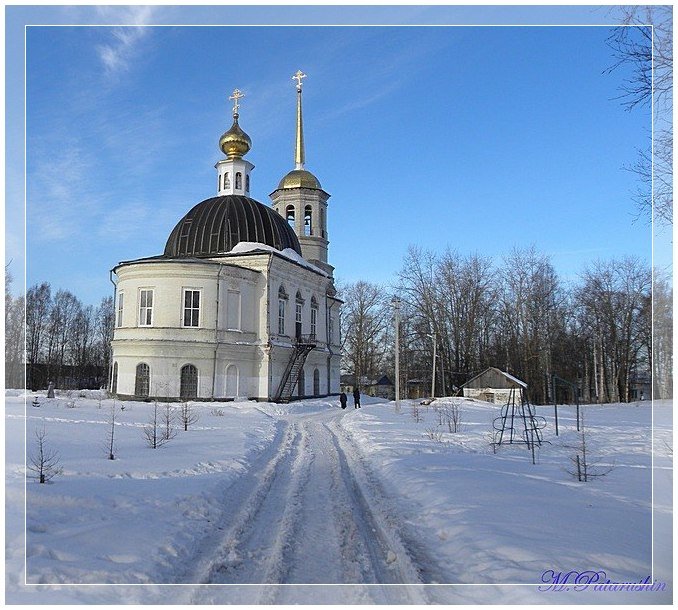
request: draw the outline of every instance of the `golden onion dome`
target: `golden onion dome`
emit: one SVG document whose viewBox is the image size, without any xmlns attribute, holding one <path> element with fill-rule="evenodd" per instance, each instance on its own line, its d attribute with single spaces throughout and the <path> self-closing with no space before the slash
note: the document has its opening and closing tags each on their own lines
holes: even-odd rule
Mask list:
<svg viewBox="0 0 678 610">
<path fill-rule="evenodd" d="M 238 114 L 234 114 L 233 126 L 221 136 L 219 142 L 219 147 L 229 159 L 242 157 L 251 149 L 252 143 L 250 138 L 240 127 L 238 123 Z"/>
<path fill-rule="evenodd" d="M 283 177 L 278 186 L 278 189 L 307 188 L 316 189 L 320 189 L 322 188 L 318 179 L 313 174 L 306 170 L 302 169 L 296 169 L 291 171 Z"/>
</svg>

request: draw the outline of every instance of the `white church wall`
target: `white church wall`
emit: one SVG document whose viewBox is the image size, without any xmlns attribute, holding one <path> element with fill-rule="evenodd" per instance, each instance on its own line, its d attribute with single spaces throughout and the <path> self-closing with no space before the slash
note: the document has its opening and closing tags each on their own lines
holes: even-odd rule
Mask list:
<svg viewBox="0 0 678 610">
<path fill-rule="evenodd" d="M 230 362 L 239 362 L 238 385 L 245 394 L 257 396 L 259 367 L 255 345 L 259 339 L 258 301 L 265 288 L 263 276 L 252 271 L 209 261 L 190 263 L 174 261 L 132 263 L 118 268 L 118 292 L 124 295 L 121 327 L 116 328 L 114 342 L 114 361 L 118 363 L 117 393 L 131 396 L 135 393 L 136 366 L 143 361 L 150 367 L 149 395 L 154 396 L 178 396 L 180 391 L 180 372 L 183 364 L 192 364 L 198 369 L 198 398 L 209 398 L 213 397 L 217 312 L 217 279 L 219 278 L 219 301 L 230 289 L 239 294 L 239 309 L 238 324 L 241 328 L 219 332 L 219 341 L 231 347 L 221 346 Z M 188 289 L 198 291 L 200 295 L 198 327 L 184 327 L 184 292 Z M 139 324 L 140 290 L 153 290 L 151 323 L 147 326 Z M 219 312 L 220 326 L 226 327 L 227 312 L 223 306 Z M 225 391 L 217 364 L 217 380 L 223 385 L 219 388 L 215 387 L 217 397 Z M 248 349 L 247 343 L 254 345 Z"/>
<path fill-rule="evenodd" d="M 185 289 L 200 290 L 200 305 L 199 328 L 214 328 L 215 320 L 216 285 L 215 280 L 218 267 L 211 263 L 199 263 L 191 264 L 169 261 L 164 263 L 150 262 L 142 262 L 125 265 L 117 269 L 117 292 L 124 294 L 122 321 L 122 328 L 138 327 L 142 329 L 151 328 L 183 328 L 183 302 Z M 152 290 L 152 313 L 150 324 L 146 325 L 140 318 L 140 299 L 142 290 Z M 194 329 L 184 328 L 189 331 Z"/>
<path fill-rule="evenodd" d="M 268 283 L 271 296 L 271 305 L 269 314 L 269 326 L 272 335 L 280 339 L 293 339 L 296 335 L 296 294 L 300 293 L 303 301 L 302 316 L 302 334 L 307 335 L 311 333 L 311 305 L 314 296 L 318 304 L 318 314 L 316 322 L 316 337 L 318 341 L 325 343 L 327 338 L 326 321 L 326 294 L 328 278 L 281 258 L 273 257 Z M 282 284 L 288 296 L 285 317 L 285 333 L 281 337 L 278 333 L 278 290 Z"/>
<path fill-rule="evenodd" d="M 259 378 L 261 355 L 259 346 L 226 345 L 219 347 L 215 383 L 215 398 L 234 398 L 238 397 L 259 398 Z"/>
<path fill-rule="evenodd" d="M 128 343 L 120 347 L 114 356 L 114 362 L 118 363 L 117 393 L 126 396 L 135 395 L 135 389 L 137 365 L 143 363 L 149 366 L 149 397 L 178 397 L 180 393 L 181 370 L 184 365 L 190 364 L 196 367 L 198 374 L 198 398 L 210 398 L 212 394 L 212 382 L 213 358 L 207 346 L 191 346 L 191 354 L 186 357 L 187 350 L 177 349 L 177 344 L 160 343 L 156 345 L 150 345 L 145 342 L 137 342 L 132 344 Z"/>
</svg>

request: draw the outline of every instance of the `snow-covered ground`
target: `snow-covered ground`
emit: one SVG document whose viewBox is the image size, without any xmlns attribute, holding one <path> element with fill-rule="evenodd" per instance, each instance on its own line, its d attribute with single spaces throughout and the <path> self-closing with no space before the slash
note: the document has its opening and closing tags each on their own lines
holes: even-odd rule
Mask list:
<svg viewBox="0 0 678 610">
<path fill-rule="evenodd" d="M 398 413 L 392 403 L 364 398 L 363 409 L 342 411 L 334 399 L 313 399 L 285 405 L 262 403 L 191 403 L 201 419 L 159 449 L 148 448 L 142 432 L 152 413 L 151 403 L 116 402 L 116 460 L 107 460 L 105 448 L 112 400 L 98 398 L 96 392 L 72 393 L 32 406 L 34 394 L 6 392 L 6 598 L 7 603 L 668 603 L 671 599 L 672 436 L 670 403 L 583 406 L 589 455 L 595 471 L 609 473 L 581 484 L 569 473 L 578 443 L 573 407 L 559 406 L 560 436 L 554 436 L 553 407 L 537 407 L 548 423 L 534 465 L 525 446 L 501 446 L 495 455 L 488 439 L 499 408 L 479 401 L 459 400 L 462 416 L 461 430 L 453 434 L 440 419 L 440 407 L 453 399 L 440 399 L 413 416 L 413 402 L 404 400 Z M 552 572 L 602 571 L 614 583 L 651 580 L 666 583 L 665 591 L 628 592 L 576 587 L 548 589 Z M 63 472 L 45 486 L 24 478 L 24 454 L 35 455 L 35 431 L 44 429 L 47 446 L 58 451 Z M 258 586 L 254 583 L 287 583 L 283 586 Z"/>
</svg>

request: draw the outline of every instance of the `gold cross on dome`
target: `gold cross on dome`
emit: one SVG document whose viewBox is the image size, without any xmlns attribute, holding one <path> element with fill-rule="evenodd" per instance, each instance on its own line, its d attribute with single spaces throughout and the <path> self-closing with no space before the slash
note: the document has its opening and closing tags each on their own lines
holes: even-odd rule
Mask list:
<svg viewBox="0 0 678 610">
<path fill-rule="evenodd" d="M 300 70 L 298 70 L 292 77 L 293 80 L 297 80 L 297 90 L 301 90 L 302 82 L 301 84 L 302 79 L 306 77 L 308 75 L 306 75 Z"/>
<path fill-rule="evenodd" d="M 233 94 L 227 99 L 232 100 L 234 100 L 234 104 L 233 111 L 234 114 L 238 114 L 239 104 L 239 99 L 245 97 L 245 94 L 240 91 L 240 90 L 236 88 L 233 92 Z"/>
</svg>

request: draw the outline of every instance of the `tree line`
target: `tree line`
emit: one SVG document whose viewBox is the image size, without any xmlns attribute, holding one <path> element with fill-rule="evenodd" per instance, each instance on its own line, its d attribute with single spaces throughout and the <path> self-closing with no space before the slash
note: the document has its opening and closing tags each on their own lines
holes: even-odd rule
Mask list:
<svg viewBox="0 0 678 610">
<path fill-rule="evenodd" d="M 528 383 L 530 400 L 538 404 L 552 402 L 552 374 L 572 382 L 579 390 L 581 400 L 588 402 L 623 402 L 638 398 L 639 388 L 653 379 L 655 398 L 670 397 L 672 389 L 672 290 L 670 282 L 656 274 L 654 280 L 654 344 L 653 339 L 652 272 L 640 259 L 629 257 L 589 263 L 576 281 L 568 284 L 559 277 L 548 257 L 532 248 L 515 248 L 498 263 L 480 253 L 464 255 L 449 248 L 441 254 L 410 246 L 394 286 L 387 287 L 362 281 L 342 286 L 342 320 L 343 370 L 359 379 L 374 378 L 386 372 L 394 380 L 394 321 L 392 296 L 400 298 L 400 388 L 404 393 L 407 381 L 414 379 L 431 383 L 434 342 L 436 349 L 436 395 L 453 395 L 461 385 L 490 366 L 498 367 Z M 559 394 L 557 398 L 573 400 Z"/>
<path fill-rule="evenodd" d="M 112 296 L 102 298 L 98 306 L 85 305 L 70 291 L 62 289 L 53 291 L 49 283 L 45 282 L 29 287 L 25 296 L 13 297 L 10 290 L 12 278 L 6 270 L 5 306 L 6 352 L 5 387 L 26 387 L 30 389 L 45 389 L 50 380 L 58 387 L 69 387 L 80 388 L 105 386 L 110 362 L 110 344 L 113 334 L 114 313 Z"/>
<path fill-rule="evenodd" d="M 575 282 L 567 283 L 559 277 L 548 257 L 532 248 L 514 249 L 499 262 L 478 253 L 464 255 L 450 249 L 438 254 L 415 246 L 409 248 L 395 282 L 391 287 L 360 281 L 342 287 L 342 372 L 354 374 L 357 379 L 375 378 L 384 373 L 395 379 L 393 295 L 400 297 L 400 385 L 402 393 L 413 378 L 431 386 L 434 343 L 436 352 L 436 395 L 453 395 L 464 382 L 493 365 L 527 382 L 531 401 L 538 404 L 552 401 L 552 374 L 575 383 L 584 402 L 612 402 L 633 400 L 640 382 L 652 380 L 655 398 L 672 396 L 672 288 L 670 280 L 655 272 L 653 286 L 651 269 L 639 259 L 629 257 L 589 263 Z M 84 305 L 69 290 L 53 290 L 47 281 L 31 287 L 24 297 L 11 295 L 12 276 L 6 271 L 5 308 L 6 387 L 45 388 L 50 380 L 58 387 L 101 387 L 106 385 L 114 323 L 113 297 L 104 297 L 98 306 Z"/>
</svg>

